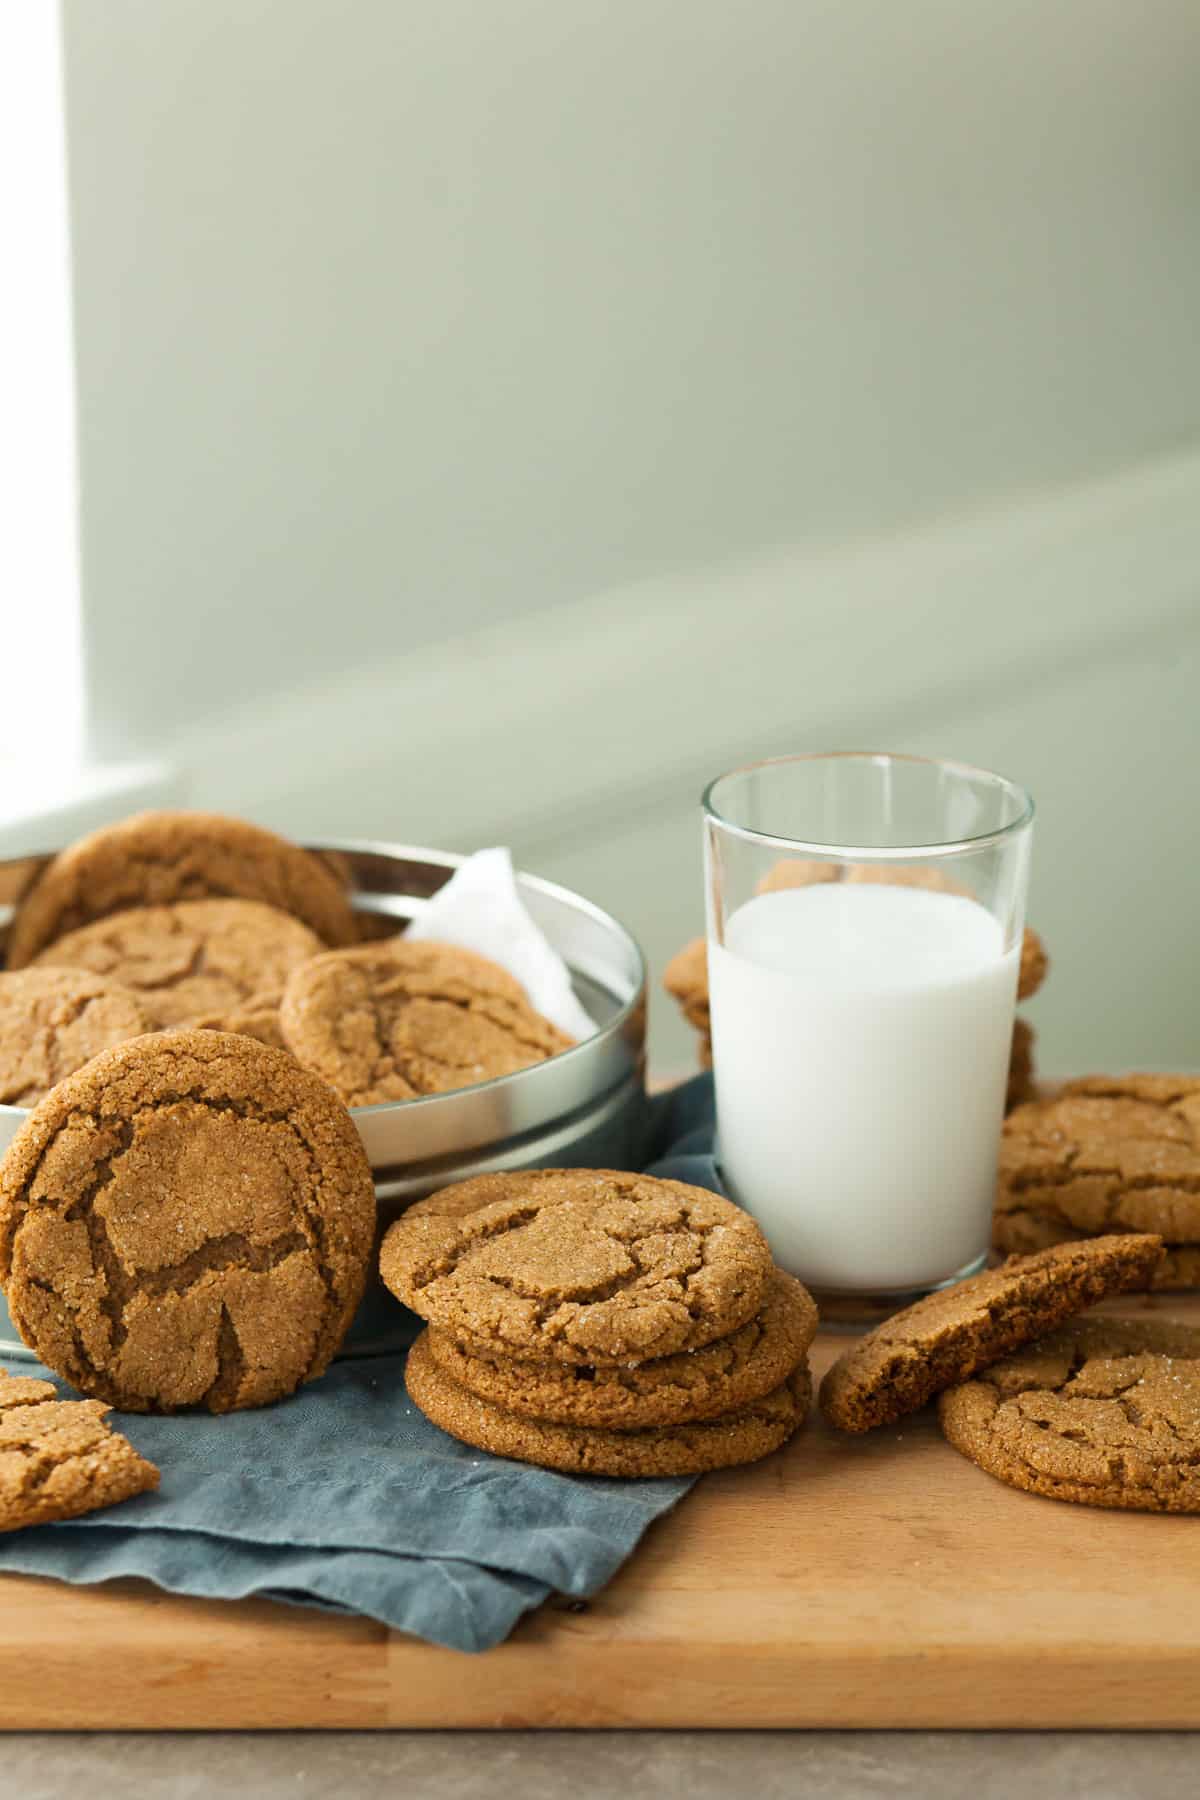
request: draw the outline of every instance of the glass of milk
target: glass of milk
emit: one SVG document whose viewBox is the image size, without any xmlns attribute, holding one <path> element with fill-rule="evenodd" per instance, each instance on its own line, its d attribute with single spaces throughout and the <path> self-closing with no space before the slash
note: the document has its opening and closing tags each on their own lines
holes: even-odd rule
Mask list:
<svg viewBox="0 0 1200 1800">
<path fill-rule="evenodd" d="M 779 1265 L 798 1276 L 844 1318 L 895 1306 L 979 1270 L 988 1250 L 1031 849 L 1033 801 L 1011 781 L 967 765 L 892 754 L 851 752 L 802 755 L 755 763 L 720 776 L 704 793 L 708 958 L 719 1164 L 728 1191 L 762 1224 Z"/>
</svg>

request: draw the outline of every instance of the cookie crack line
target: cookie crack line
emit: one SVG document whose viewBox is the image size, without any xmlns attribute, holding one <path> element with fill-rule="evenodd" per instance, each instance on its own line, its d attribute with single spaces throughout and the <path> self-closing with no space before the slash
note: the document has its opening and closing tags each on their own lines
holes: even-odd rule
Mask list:
<svg viewBox="0 0 1200 1800">
<path fill-rule="evenodd" d="M 455 1071 L 467 1066 L 459 1059 L 439 1055 L 431 1045 L 398 1052 L 388 1045 L 387 1021 L 381 1008 L 376 1005 L 371 1008 L 376 1048 L 369 1083 L 372 1089 L 391 1075 L 399 1076 L 417 1093 L 421 1092 L 410 1072 L 416 1064 L 431 1064 L 441 1071 Z M 468 1017 L 481 1017 L 507 1035 L 518 1049 L 545 1055 L 545 1045 L 523 1031 L 513 1018 L 505 1016 L 502 1009 L 507 1004 L 498 997 L 482 995 L 463 998 L 438 992 L 434 994 L 403 994 L 400 1014 L 410 1005 L 422 1001 L 434 1002 L 452 1007 Z"/>
<path fill-rule="evenodd" d="M 651 1287 L 670 1289 L 659 1297 L 685 1307 L 694 1321 L 704 1313 L 703 1303 L 689 1297 L 690 1278 L 713 1266 L 704 1253 L 704 1242 L 717 1227 L 693 1225 L 686 1217 L 679 1227 L 701 1238 L 701 1259 L 698 1267 L 675 1276 L 655 1276 L 631 1258 L 633 1267 L 588 1290 L 585 1298 L 565 1295 L 548 1296 L 522 1283 L 519 1276 L 490 1271 L 476 1277 L 532 1303 L 538 1327 L 543 1326 L 551 1314 L 566 1304 L 582 1307 L 602 1304 L 634 1289 L 646 1294 Z M 477 1248 L 538 1217 L 543 1209 L 534 1203 L 515 1217 L 512 1213 L 467 1240 L 467 1250 Z M 452 1278 L 461 1266 L 457 1258 L 462 1245 L 444 1255 L 438 1268 L 425 1281 L 413 1281 L 413 1292 L 420 1294 L 438 1280 Z M 601 1227 L 601 1233 L 628 1254 L 628 1245 L 638 1243 L 642 1234 L 634 1233 L 627 1238 Z M 567 1207 L 571 1202 L 558 1203 Z"/>
<path fill-rule="evenodd" d="M 536 1325 L 540 1328 L 563 1306 L 573 1306 L 583 1310 L 606 1303 L 626 1293 L 637 1292 L 649 1298 L 654 1297 L 665 1303 L 684 1305 L 693 1321 L 702 1316 L 703 1308 L 689 1304 L 684 1277 L 660 1277 L 654 1280 L 635 1264 L 634 1269 L 589 1290 L 585 1297 L 548 1296 L 522 1285 L 519 1277 L 490 1272 L 481 1279 L 532 1303 Z M 650 1284 L 639 1288 L 639 1282 Z M 670 1291 L 655 1293 L 660 1288 Z"/>
<path fill-rule="evenodd" d="M 155 1270 L 137 1270 L 132 1275 L 137 1290 L 155 1298 L 169 1294 L 184 1295 L 207 1273 L 237 1270 L 260 1273 L 276 1268 L 290 1256 L 311 1251 L 310 1247 L 302 1232 L 293 1231 L 280 1234 L 265 1245 L 255 1245 L 242 1233 L 229 1233 L 210 1239 L 181 1261 Z"/>
<path fill-rule="evenodd" d="M 301 1231 L 282 1233 L 265 1245 L 254 1246 L 242 1233 L 229 1233 L 209 1240 L 181 1261 L 152 1270 L 127 1269 L 113 1251 L 101 1219 L 95 1219 L 105 1248 L 98 1272 L 104 1275 L 107 1291 L 98 1304 L 111 1324 L 113 1349 L 118 1350 L 127 1338 L 125 1306 L 140 1294 L 152 1299 L 186 1295 L 206 1274 L 239 1271 L 259 1273 L 270 1271 L 295 1254 L 311 1253 L 311 1248 Z M 33 1277 L 30 1283 L 57 1300 L 62 1298 L 51 1284 Z"/>
<path fill-rule="evenodd" d="M 223 1303 L 217 1337 L 217 1374 L 198 1404 L 214 1412 L 227 1410 L 226 1403 L 232 1404 L 237 1399 L 246 1370 L 246 1360 L 234 1322 L 227 1308 Z"/>
<path fill-rule="evenodd" d="M 1111 1397 L 1117 1402 L 1129 1423 L 1135 1427 L 1152 1431 L 1161 1427 L 1173 1441 L 1189 1452 L 1182 1457 L 1174 1459 L 1174 1466 L 1194 1467 L 1200 1464 L 1200 1444 L 1190 1447 L 1173 1422 L 1165 1413 L 1155 1412 L 1149 1421 L 1131 1398 L 1131 1391 L 1141 1384 L 1140 1379 L 1128 1389 Z"/>
<path fill-rule="evenodd" d="M 103 1291 L 98 1297 L 98 1309 L 108 1321 L 111 1342 L 118 1349 L 127 1336 L 123 1315 L 128 1296 L 125 1273 L 114 1251 L 103 1219 L 95 1210 L 96 1198 L 116 1179 L 117 1167 L 132 1146 L 134 1127 L 125 1120 L 117 1129 L 117 1145 L 97 1166 L 95 1176 L 86 1191 L 63 1210 L 64 1221 L 83 1223 L 86 1231 L 94 1270 L 103 1277 Z M 22 1233 L 20 1224 L 14 1236 L 14 1248 Z M 85 1368 L 95 1368 L 90 1357 L 85 1360 Z"/>
<path fill-rule="evenodd" d="M 56 1020 L 50 1029 L 51 1034 L 48 1046 L 50 1053 L 48 1061 L 56 1078 L 61 1068 L 62 1060 L 57 1034 L 78 1024 L 87 1012 L 105 995 L 87 994 L 65 999 L 62 1003 L 69 1009 L 65 1016 Z"/>
<path fill-rule="evenodd" d="M 253 1102 L 219 1099 L 192 1091 L 172 1091 L 155 1096 L 151 1102 L 136 1111 L 132 1120 L 122 1114 L 88 1113 L 98 1125 L 116 1130 L 119 1138 L 125 1133 L 125 1149 L 129 1147 L 139 1119 L 153 1116 L 163 1105 L 194 1104 L 214 1112 L 230 1113 L 253 1122 L 286 1126 L 303 1154 L 314 1189 L 323 1187 L 312 1145 L 294 1117 L 285 1111 L 264 1108 Z M 296 1201 L 312 1235 L 315 1268 L 332 1306 L 340 1306 L 341 1298 L 337 1280 L 329 1261 L 325 1225 L 318 1209 L 299 1195 Z M 87 1207 L 86 1215 L 80 1214 L 92 1239 L 92 1201 L 112 1177 L 108 1173 L 93 1183 L 86 1194 L 67 1204 L 62 1216 L 70 1218 L 75 1208 Z M 54 1140 L 53 1136 L 44 1148 L 26 1182 L 26 1189 L 33 1188 Z M 40 1203 L 30 1202 L 30 1210 L 55 1204 L 49 1197 Z M 90 1358 L 85 1359 L 85 1367 L 94 1368 Z M 101 1300 L 101 1309 L 109 1317 L 108 1309 Z M 104 1232 L 103 1221 L 97 1220 L 100 1230 Z M 107 1232 L 103 1242 L 108 1245 Z"/>
<path fill-rule="evenodd" d="M 187 981 L 205 972 L 205 945 L 200 941 L 196 941 L 185 968 L 172 970 L 157 980 L 139 978 L 137 991 L 151 993 L 169 990 L 182 981 Z M 172 917 L 169 923 L 169 934 L 174 940 L 183 935 L 183 928 L 178 918 Z M 121 912 L 108 916 L 118 923 L 124 917 Z"/>
</svg>

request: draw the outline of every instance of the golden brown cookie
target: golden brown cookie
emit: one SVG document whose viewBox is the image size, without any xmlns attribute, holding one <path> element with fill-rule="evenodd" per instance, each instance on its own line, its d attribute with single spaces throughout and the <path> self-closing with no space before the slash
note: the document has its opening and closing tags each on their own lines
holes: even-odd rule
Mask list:
<svg viewBox="0 0 1200 1800">
<path fill-rule="evenodd" d="M 323 1372 L 345 1335 L 363 1290 L 373 1243 L 375 1202 L 370 1168 L 350 1116 L 325 1085 L 286 1055 L 241 1036 L 196 1030 L 147 1036 L 116 1046 L 58 1084 L 31 1114 L 0 1162 L 0 1275 L 14 1323 L 42 1360 L 81 1391 L 133 1412 L 198 1407 L 220 1412 L 274 1401 Z"/>
<path fill-rule="evenodd" d="M 667 993 L 677 1000 L 686 1020 L 702 1033 L 709 1033 L 711 1028 L 706 939 L 699 937 L 689 942 L 668 961 L 663 978 L 663 985 Z"/>
<path fill-rule="evenodd" d="M 439 943 L 393 938 L 384 942 L 326 954 L 295 970 L 285 988 L 279 1016 L 285 1042 L 300 1062 L 319 1072 L 351 1106 L 366 1106 L 465 1087 L 514 1072 L 571 1047 L 573 1041 L 532 1008 L 520 983 L 500 966 L 472 952 Z"/>
<path fill-rule="evenodd" d="M 1024 1019 L 1016 1018 L 1014 1023 L 1006 1090 L 1005 1111 L 1010 1111 L 1032 1099 L 1035 1091 L 1034 1052 L 1035 1031 Z"/>
<path fill-rule="evenodd" d="M 1017 998 L 1021 1002 L 1032 997 L 1042 987 L 1049 965 L 1049 960 L 1041 939 L 1032 928 L 1026 927 L 1022 942 L 1019 970 Z"/>
<path fill-rule="evenodd" d="M 471 1353 L 601 1365 L 641 1361 L 698 1348 L 739 1329 L 760 1311 L 773 1271 L 766 1239 L 750 1216 L 717 1194 L 674 1181 L 611 1171 L 546 1170 L 480 1176 L 420 1200 L 389 1228 L 381 1246 L 380 1276 L 395 1295 Z"/>
<path fill-rule="evenodd" d="M 112 1045 L 152 1029 L 152 1021 L 136 995 L 113 980 L 76 969 L 42 967 L 0 974 L 0 1105 L 28 1107 L 40 1100 L 58 1081 Z"/>
<path fill-rule="evenodd" d="M 52 1383 L 28 1377 L 13 1377 L 0 1368 L 0 1532 L 77 1517 L 159 1486 L 159 1470 L 140 1456 L 126 1438 L 110 1430 L 104 1419 L 110 1408 L 97 1401 L 61 1401 Z"/>
<path fill-rule="evenodd" d="M 323 950 L 317 936 L 296 918 L 257 901 L 214 899 L 135 908 L 105 917 L 57 939 L 51 947 L 35 958 L 32 967 L 51 965 L 87 969 L 134 990 L 156 1028 L 189 1028 L 203 1020 L 210 1028 L 245 1012 L 248 1002 L 276 1001 L 290 973 Z"/>
<path fill-rule="evenodd" d="M 1192 1513 L 1200 1511 L 1200 1331 L 1164 1321 L 1100 1317 L 1076 1320 L 992 1366 L 976 1379 L 942 1394 L 938 1411 L 946 1439 L 986 1472 L 1015 1488 L 1061 1500 L 1109 1508 Z"/>
<path fill-rule="evenodd" d="M 845 865 L 836 862 L 805 858 L 790 858 L 778 861 L 756 884 L 756 892 L 761 894 L 839 881 L 845 878 Z"/>
<path fill-rule="evenodd" d="M 1123 1235 L 1058 1246 L 985 1272 L 923 1298 L 866 1334 L 839 1357 L 822 1381 L 820 1397 L 823 1412 L 832 1424 L 846 1432 L 862 1432 L 916 1410 L 941 1390 L 961 1381 L 1105 1296 L 1144 1287 L 1162 1251 L 1161 1240 L 1147 1235 Z"/>
<path fill-rule="evenodd" d="M 633 1431 L 619 1431 L 542 1422 L 510 1412 L 458 1385 L 438 1364 L 429 1350 L 428 1333 L 422 1333 L 408 1354 L 405 1385 L 410 1398 L 431 1421 L 461 1441 L 490 1452 L 567 1473 L 638 1477 L 686 1475 L 757 1461 L 782 1445 L 801 1425 L 811 1402 L 811 1380 L 806 1362 L 801 1362 L 785 1381 L 769 1393 L 733 1412 L 702 1421 Z"/>
<path fill-rule="evenodd" d="M 475 1356 L 459 1348 L 449 1334 L 430 1328 L 427 1350 L 442 1371 L 461 1387 L 510 1413 L 549 1422 L 605 1429 L 629 1430 L 694 1421 L 736 1411 L 778 1387 L 798 1364 L 810 1345 L 817 1326 L 817 1307 L 801 1283 L 776 1270 L 760 1313 L 740 1330 L 700 1348 L 646 1362 L 602 1367 Z"/>
<path fill-rule="evenodd" d="M 279 1019 L 279 1009 L 282 996 L 280 992 L 269 992 L 254 997 L 242 1004 L 233 1006 L 213 1014 L 204 1014 L 189 1022 L 189 1028 L 219 1030 L 248 1036 L 277 1049 L 286 1050 Z"/>
<path fill-rule="evenodd" d="M 1096 1077 L 1070 1084 L 1056 1098 L 1020 1107 L 1005 1120 L 1000 1150 L 996 1213 L 1023 1212 L 1089 1235 L 1116 1230 L 1151 1231 L 1172 1244 L 1200 1244 L 1200 1078 L 1158 1076 Z"/>
<path fill-rule="evenodd" d="M 10 969 L 26 965 L 51 942 L 93 921 L 130 908 L 212 898 L 235 898 L 268 904 L 304 922 L 326 946 L 353 942 L 356 926 L 347 894 L 330 867 L 315 855 L 247 822 L 200 812 L 144 812 L 84 837 L 54 858 L 22 900 L 10 932 L 6 956 Z"/>
<path fill-rule="evenodd" d="M 1024 1255 L 1059 1244 L 1088 1241 L 1093 1234 L 1073 1230 L 1046 1216 L 1018 1210 L 995 1213 L 993 1224 L 993 1246 L 1002 1253 Z M 1149 1292 L 1186 1290 L 1200 1287 L 1200 1245 L 1175 1245 L 1166 1243 L 1159 1262 L 1149 1274 L 1143 1288 Z"/>
</svg>

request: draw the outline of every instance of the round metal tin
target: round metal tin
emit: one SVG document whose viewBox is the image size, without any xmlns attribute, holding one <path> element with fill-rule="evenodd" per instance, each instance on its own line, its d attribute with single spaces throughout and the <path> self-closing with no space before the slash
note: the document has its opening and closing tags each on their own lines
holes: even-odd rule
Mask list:
<svg viewBox="0 0 1200 1800">
<path fill-rule="evenodd" d="M 350 1110 L 374 1172 L 381 1228 L 415 1198 L 480 1172 L 540 1167 L 639 1167 L 647 1122 L 644 1070 L 646 971 L 639 945 L 615 918 L 571 890 L 523 872 L 517 875 L 518 890 L 531 916 L 567 963 L 577 995 L 597 1024 L 596 1032 L 565 1052 L 504 1077 L 443 1094 Z M 454 854 L 386 843 L 347 841 L 311 846 L 335 861 L 347 880 L 367 936 L 402 930 L 466 859 Z M 0 933 L 5 930 L 16 900 L 47 858 L 0 860 Z M 0 1302 L 0 1355 L 29 1357 Z M 0 1153 L 28 1116 L 26 1109 L 0 1106 Z M 354 1335 L 359 1351 L 381 1322 L 370 1293 Z"/>
</svg>

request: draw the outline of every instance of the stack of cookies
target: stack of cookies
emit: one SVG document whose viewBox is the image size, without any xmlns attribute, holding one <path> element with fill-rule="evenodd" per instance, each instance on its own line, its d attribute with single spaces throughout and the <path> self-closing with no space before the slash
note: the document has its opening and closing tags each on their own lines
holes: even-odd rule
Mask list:
<svg viewBox="0 0 1200 1800">
<path fill-rule="evenodd" d="M 1153 1289 L 1200 1286 L 1200 1078 L 1151 1074 L 1119 1077 L 1091 1077 L 1068 1084 L 1054 1098 L 1022 1106 L 1007 1118 L 1002 1136 L 993 1236 L 996 1247 L 1006 1252 L 1031 1252 L 1053 1244 L 1085 1241 L 1113 1231 L 1157 1233 L 1167 1248 L 1147 1281 Z"/>
<path fill-rule="evenodd" d="M 681 1183 L 607 1171 L 538 1171 L 480 1176 L 416 1203 L 387 1231 L 381 1251 L 381 1274 L 390 1291 L 429 1322 L 408 1356 L 408 1395 L 434 1423 L 467 1444 L 563 1472 L 621 1476 L 681 1475 L 751 1462 L 775 1450 L 800 1427 L 812 1396 L 806 1353 L 817 1326 L 817 1308 L 801 1284 L 774 1268 L 763 1234 L 749 1216 L 719 1196 Z"/>
<path fill-rule="evenodd" d="M 569 1048 L 572 1041 L 532 1007 L 523 989 L 503 968 L 466 950 L 398 938 L 362 946 L 348 895 L 347 872 L 334 856 L 316 854 L 245 822 L 202 812 L 142 813 L 77 841 L 42 868 L 17 904 L 6 948 L 7 973 L 0 975 L 0 1104 L 32 1106 L 59 1080 L 111 1045 L 148 1031 L 210 1029 L 245 1035 L 287 1052 L 322 1076 L 351 1107 L 441 1092 L 506 1075 Z"/>
<path fill-rule="evenodd" d="M 841 881 L 948 887 L 946 879 L 938 871 L 922 867 L 849 865 L 805 859 L 782 859 L 758 885 L 761 893 L 826 882 Z M 704 1069 L 712 1066 L 712 1039 L 706 940 L 698 937 L 684 946 L 668 963 L 663 979 L 664 988 L 677 1002 L 686 1020 L 699 1034 L 699 1060 Z M 1012 1108 L 1030 1099 L 1034 1092 L 1034 1030 L 1027 1020 L 1015 1019 L 1005 1106 Z M 1040 989 L 1048 969 L 1048 958 L 1039 936 L 1031 929 L 1026 929 L 1022 944 L 1017 998 L 1020 1003 L 1029 999 Z"/>
</svg>

